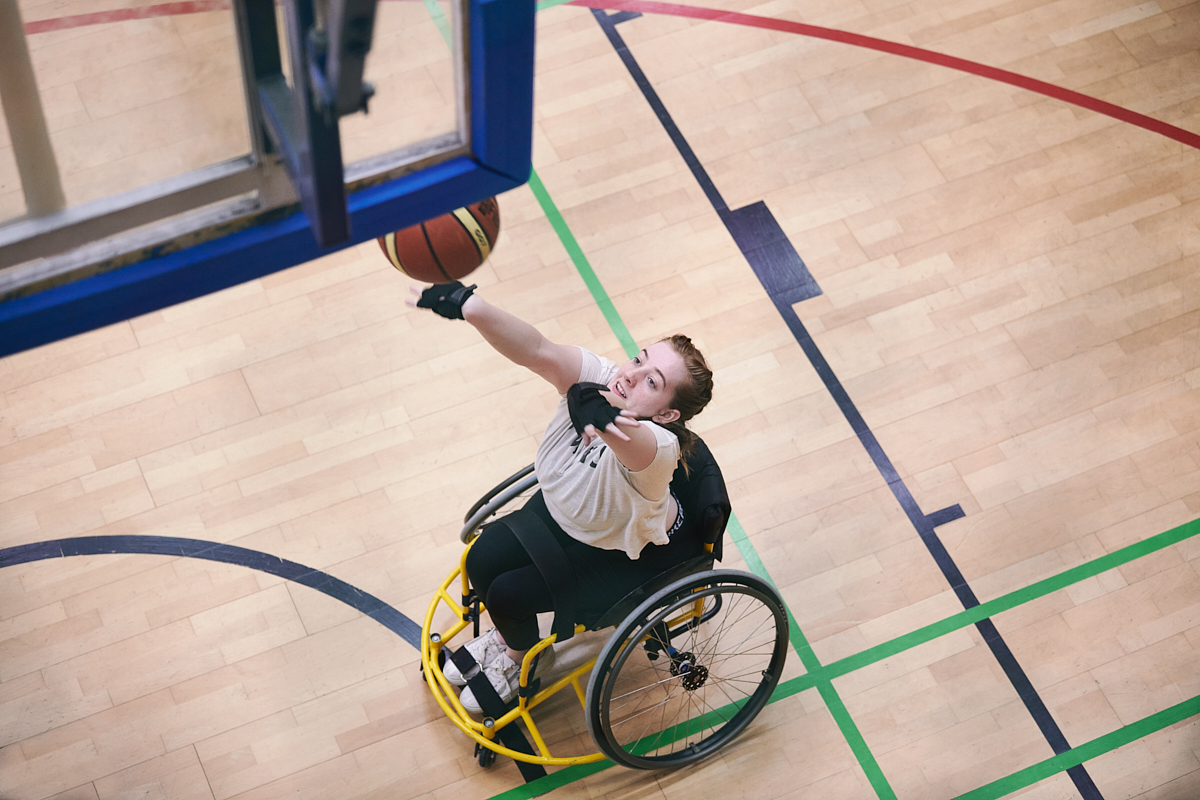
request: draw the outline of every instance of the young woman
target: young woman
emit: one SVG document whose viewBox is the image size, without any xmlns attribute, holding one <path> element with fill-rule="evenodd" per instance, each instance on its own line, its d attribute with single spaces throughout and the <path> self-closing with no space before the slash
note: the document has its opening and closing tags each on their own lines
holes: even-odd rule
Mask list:
<svg viewBox="0 0 1200 800">
<path fill-rule="evenodd" d="M 695 438 L 684 425 L 711 400 L 712 374 L 703 357 L 686 336 L 676 335 L 650 345 L 621 367 L 583 348 L 552 343 L 532 326 L 488 303 L 458 282 L 429 287 L 408 303 L 451 319 L 466 319 L 498 353 L 547 380 L 562 397 L 539 446 L 534 464 L 540 490 L 524 507 L 538 516 L 558 541 L 575 571 L 580 616 L 598 614 L 665 569 L 695 554 L 683 536 L 673 548 L 671 535 L 683 525 L 682 510 L 668 488 L 675 468 Z M 496 627 L 466 645 L 504 701 L 515 696 L 523 654 L 540 639 L 536 614 L 553 610 L 550 591 L 523 547 L 504 525 L 486 527 L 468 554 L 466 565 L 471 583 L 487 608 Z M 455 684 L 466 685 L 461 673 L 448 661 L 444 673 Z M 460 697 L 467 710 L 480 710 L 469 688 Z M 538 660 L 543 673 L 553 662 L 553 649 L 544 650 Z"/>
</svg>

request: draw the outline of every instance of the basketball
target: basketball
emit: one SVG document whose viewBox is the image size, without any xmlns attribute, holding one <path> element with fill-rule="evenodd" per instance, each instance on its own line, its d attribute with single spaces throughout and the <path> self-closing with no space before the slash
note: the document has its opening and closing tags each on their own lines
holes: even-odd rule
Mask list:
<svg viewBox="0 0 1200 800">
<path fill-rule="evenodd" d="M 498 204 L 493 197 L 399 231 L 379 237 L 378 242 L 385 255 L 394 267 L 415 280 L 427 283 L 443 283 L 464 278 L 476 269 L 488 258 L 498 238 L 500 221 Z"/>
</svg>

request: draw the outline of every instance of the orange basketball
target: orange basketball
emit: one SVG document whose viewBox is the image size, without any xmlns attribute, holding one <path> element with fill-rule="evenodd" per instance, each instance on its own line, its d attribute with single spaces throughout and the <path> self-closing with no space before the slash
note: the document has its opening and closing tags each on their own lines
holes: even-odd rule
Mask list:
<svg viewBox="0 0 1200 800">
<path fill-rule="evenodd" d="M 413 279 L 428 283 L 442 283 L 464 278 L 480 266 L 488 257 L 498 238 L 500 219 L 498 204 L 493 197 L 405 229 L 379 237 L 378 243 L 392 265 Z"/>
</svg>

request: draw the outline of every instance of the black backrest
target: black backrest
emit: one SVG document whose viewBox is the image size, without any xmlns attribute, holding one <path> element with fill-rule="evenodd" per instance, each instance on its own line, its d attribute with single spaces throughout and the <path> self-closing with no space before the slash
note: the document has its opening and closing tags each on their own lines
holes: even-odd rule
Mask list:
<svg viewBox="0 0 1200 800">
<path fill-rule="evenodd" d="M 722 559 L 723 535 L 731 514 L 731 506 L 724 478 L 714 457 L 707 445 L 697 437 L 694 450 L 687 462 L 686 471 L 682 462 L 675 470 L 671 483 L 671 488 L 683 508 L 685 521 L 683 532 L 713 546 L 713 552 L 718 561 Z"/>
</svg>

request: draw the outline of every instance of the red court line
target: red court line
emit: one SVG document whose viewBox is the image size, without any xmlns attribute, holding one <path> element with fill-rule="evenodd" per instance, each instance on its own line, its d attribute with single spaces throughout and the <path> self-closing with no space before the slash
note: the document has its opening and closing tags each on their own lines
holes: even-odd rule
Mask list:
<svg viewBox="0 0 1200 800">
<path fill-rule="evenodd" d="M 101 24 L 164 16 L 170 16 L 224 10 L 230 8 L 229 0 L 186 0 L 182 2 L 176 2 L 137 8 L 119 9 L 29 22 L 24 25 L 26 35 Z"/>
<path fill-rule="evenodd" d="M 187 0 L 186 1 L 136 8 L 120 9 L 34 21 L 24 24 L 26 35 L 100 24 L 163 16 L 168 16 L 229 9 L 229 3 L 224 0 Z"/>
<path fill-rule="evenodd" d="M 760 16 L 647 0 L 572 0 L 571 5 L 601 9 L 630 11 L 687 17 L 781 31 L 871 49 L 969 73 L 1066 102 L 1170 138 L 1192 148 L 1200 149 L 1200 135 L 1093 97 L 1025 76 L 952 56 L 854 33 Z M 180 2 L 128 9 L 122 9 L 29 22 L 24 25 L 26 35 L 98 24 L 226 9 L 230 5 L 224 0 L 187 0 Z"/>
<path fill-rule="evenodd" d="M 853 45 L 946 67 L 1011 85 L 1075 105 L 1161 135 L 1193 148 L 1200 149 L 1200 135 L 1090 96 L 1018 74 L 959 58 L 863 35 L 800 23 L 753 15 L 647 0 L 572 0 L 571 5 L 600 9 L 680 16 L 768 29 Z"/>
</svg>

